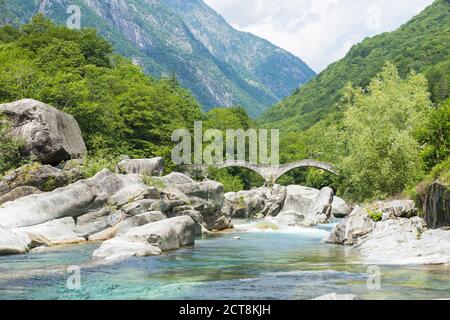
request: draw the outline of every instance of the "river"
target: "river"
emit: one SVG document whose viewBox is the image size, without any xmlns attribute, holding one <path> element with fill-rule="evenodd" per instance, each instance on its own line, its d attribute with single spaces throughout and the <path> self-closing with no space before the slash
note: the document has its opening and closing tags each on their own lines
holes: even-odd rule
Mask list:
<svg viewBox="0 0 450 320">
<path fill-rule="evenodd" d="M 309 299 L 334 292 L 345 294 L 356 294 L 359 299 L 433 299 L 450 298 L 450 266 L 380 266 L 376 267 L 364 265 L 360 257 L 351 248 L 327 244 L 322 241 L 332 229 L 333 224 L 319 226 L 315 228 L 289 228 L 281 230 L 269 223 L 258 221 L 235 221 L 236 229 L 231 232 L 207 236 L 197 240 L 194 248 L 186 248 L 157 257 L 135 258 L 111 266 L 92 266 L 86 263 L 99 244 L 90 244 L 52 248 L 42 252 L 19 256 L 0 257 L 0 299 L 201 299 Z M 68 289 L 67 280 L 73 273 L 67 272 L 67 266 L 81 266 L 80 289 Z M 380 271 L 379 286 L 376 278 L 371 277 L 371 270 Z"/>
</svg>

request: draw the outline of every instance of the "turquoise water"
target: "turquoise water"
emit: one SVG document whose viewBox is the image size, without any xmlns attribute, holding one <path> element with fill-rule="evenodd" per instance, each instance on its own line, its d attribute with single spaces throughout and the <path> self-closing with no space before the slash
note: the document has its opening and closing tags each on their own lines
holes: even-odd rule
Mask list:
<svg viewBox="0 0 450 320">
<path fill-rule="evenodd" d="M 360 299 L 429 299 L 450 298 L 450 268 L 446 266 L 381 266 L 381 289 L 369 290 L 367 286 L 368 266 L 362 264 L 358 255 L 349 248 L 326 244 L 321 241 L 331 229 L 332 224 L 308 229 L 272 230 L 270 225 L 258 223 L 238 222 L 238 229 L 232 232 L 210 236 L 197 240 L 195 247 L 171 252 L 159 257 L 134 258 L 113 266 L 92 266 L 89 262 L 91 254 L 100 244 L 91 244 L 61 247 L 22 256 L 0 257 L 0 299 L 247 299 L 309 299 L 332 292 L 356 294 Z M 65 282 L 73 274 L 67 272 L 67 266 L 79 265 L 81 269 L 81 289 L 69 290 Z"/>
</svg>

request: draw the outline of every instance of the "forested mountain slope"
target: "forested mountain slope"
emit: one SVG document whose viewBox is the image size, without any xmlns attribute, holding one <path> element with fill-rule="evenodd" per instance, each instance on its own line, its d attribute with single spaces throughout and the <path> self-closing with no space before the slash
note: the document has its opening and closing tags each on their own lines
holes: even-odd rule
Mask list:
<svg viewBox="0 0 450 320">
<path fill-rule="evenodd" d="M 343 89 L 348 82 L 356 86 L 365 87 L 376 74 L 381 71 L 387 61 L 392 62 L 399 70 L 401 76 L 405 76 L 412 70 L 426 74 L 429 83 L 433 101 L 442 101 L 450 95 L 450 0 L 436 0 L 435 2 L 414 18 L 394 32 L 386 33 L 367 39 L 352 48 L 345 58 L 331 65 L 314 79 L 300 89 L 293 95 L 270 109 L 261 117 L 260 121 L 263 125 L 281 129 L 285 131 L 301 131 L 309 128 L 322 119 L 334 113 L 339 117 L 339 102 L 342 96 Z"/>
</svg>

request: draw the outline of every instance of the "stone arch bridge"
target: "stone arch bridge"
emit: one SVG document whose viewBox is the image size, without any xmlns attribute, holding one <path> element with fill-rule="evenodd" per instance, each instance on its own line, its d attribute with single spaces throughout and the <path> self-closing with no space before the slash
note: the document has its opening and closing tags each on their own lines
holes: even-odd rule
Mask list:
<svg viewBox="0 0 450 320">
<path fill-rule="evenodd" d="M 227 161 L 222 164 L 217 164 L 212 166 L 218 169 L 221 169 L 233 167 L 239 167 L 248 169 L 253 171 L 257 173 L 265 179 L 267 183 L 272 183 L 278 180 L 282 176 L 292 170 L 299 168 L 316 168 L 324 170 L 334 175 L 338 175 L 337 171 L 331 164 L 309 159 L 307 159 L 282 165 L 257 165 L 246 162 L 234 161 Z M 186 168 L 191 171 L 196 170 L 200 170 L 204 172 L 211 166 L 207 165 L 203 164 L 204 165 L 185 165 Z"/>
</svg>

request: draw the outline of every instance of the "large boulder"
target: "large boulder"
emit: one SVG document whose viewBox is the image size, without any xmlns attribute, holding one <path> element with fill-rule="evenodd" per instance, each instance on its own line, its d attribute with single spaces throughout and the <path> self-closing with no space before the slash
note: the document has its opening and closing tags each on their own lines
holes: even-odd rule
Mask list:
<svg viewBox="0 0 450 320">
<path fill-rule="evenodd" d="M 160 157 L 156 158 L 148 159 L 127 159 L 123 160 L 117 164 L 116 172 L 124 174 L 139 174 L 149 176 L 161 176 L 164 170 L 164 159 Z"/>
<path fill-rule="evenodd" d="M 296 212 L 301 214 L 306 213 L 306 214 L 310 212 L 314 206 L 315 201 L 319 193 L 319 190 L 302 186 L 296 185 L 291 185 L 287 187 L 287 193 L 285 201 L 283 207 L 283 211 L 291 211 Z"/>
<path fill-rule="evenodd" d="M 181 216 L 147 224 L 136 228 L 132 228 L 110 240 L 105 241 L 93 254 L 94 258 L 109 260 L 121 259 L 134 256 L 140 256 L 160 254 L 161 251 L 165 251 L 178 249 L 182 247 L 193 245 L 195 241 L 195 222 L 189 216 Z"/>
<path fill-rule="evenodd" d="M 335 196 L 333 198 L 332 206 L 332 210 L 331 212 L 334 217 L 338 218 L 342 218 L 346 216 L 351 213 L 351 208 L 342 198 Z"/>
<path fill-rule="evenodd" d="M 121 207 L 128 203 L 145 198 L 148 193 L 148 187 L 142 180 L 141 176 L 131 175 L 120 175 L 112 173 L 107 170 L 103 170 L 92 178 L 85 180 L 81 180 L 66 187 L 60 188 L 51 192 L 35 195 L 30 195 L 12 202 L 5 203 L 0 209 L 0 225 L 11 228 L 16 228 L 36 225 L 44 223 L 51 220 L 67 217 L 72 217 L 76 218 L 90 212 L 98 210 L 105 206 L 116 207 Z"/>
<path fill-rule="evenodd" d="M 450 231 L 442 230 L 427 230 L 425 220 L 415 217 L 410 219 L 404 218 L 399 218 L 378 222 L 371 233 L 362 241 L 356 246 L 367 263 L 396 265 L 411 264 L 443 264 L 450 263 Z"/>
<path fill-rule="evenodd" d="M 367 210 L 360 206 L 356 206 L 354 210 L 337 225 L 335 227 L 332 231 L 327 241 L 327 242 L 331 243 L 348 245 L 352 245 L 356 244 L 358 240 L 368 234 L 374 229 L 375 223 L 370 216 Z"/>
<path fill-rule="evenodd" d="M 224 210 L 229 213 L 232 218 L 242 219 L 246 219 L 253 218 L 258 214 L 262 212 L 265 206 L 265 196 L 263 188 L 257 188 L 247 191 L 232 192 L 225 194 L 225 199 Z"/>
<path fill-rule="evenodd" d="M 4 114 L 12 123 L 14 135 L 22 138 L 25 142 L 25 151 L 30 154 L 33 159 L 45 164 L 57 164 L 62 161 L 74 158 L 78 158 L 86 153 L 86 147 L 82 137 L 80 129 L 76 121 L 73 117 L 39 101 L 29 99 L 25 99 L 14 102 L 0 105 L 0 112 Z"/>
<path fill-rule="evenodd" d="M 222 211 L 224 204 L 224 189 L 223 185 L 215 181 L 207 180 L 200 182 L 195 181 L 186 175 L 181 173 L 172 173 L 167 176 L 155 179 L 161 182 L 164 186 L 163 192 L 165 193 L 166 200 L 154 204 L 151 209 L 153 211 L 162 211 L 169 216 L 175 216 L 183 212 L 193 213 L 197 212 L 201 214 L 202 219 L 197 219 L 193 216 L 197 225 L 197 232 L 203 224 L 209 231 L 229 229 L 233 227 L 228 213 Z"/>
<path fill-rule="evenodd" d="M 426 196 L 424 203 L 424 207 L 425 219 L 427 224 L 429 228 L 433 228 L 450 227 L 450 191 L 449 186 L 437 181 L 429 187 L 427 191 Z"/>
<path fill-rule="evenodd" d="M 284 224 L 295 225 L 300 223 L 300 226 L 308 227 L 327 222 L 331 216 L 331 212 L 333 199 L 333 189 L 326 187 L 319 191 L 319 190 L 296 185 L 287 186 L 287 193 L 283 209 L 279 216 L 274 220 Z M 303 219 L 299 219 L 298 216 L 303 216 Z M 290 218 L 294 219 L 290 222 L 289 222 Z"/>
<path fill-rule="evenodd" d="M 276 185 L 270 188 L 268 187 L 255 188 L 247 191 L 232 192 L 225 194 L 225 202 L 223 211 L 233 218 L 238 218 L 242 219 L 247 218 L 254 218 L 268 216 L 274 216 L 278 215 L 282 208 L 286 197 L 286 188 L 280 185 Z"/>
<path fill-rule="evenodd" d="M 179 184 L 175 185 L 176 188 L 189 197 L 190 203 L 194 206 L 196 210 L 201 212 L 204 215 L 209 215 L 214 213 L 222 209 L 224 201 L 224 189 L 223 185 L 215 181 L 210 180 L 206 180 L 201 182 L 194 182 Z"/>
<path fill-rule="evenodd" d="M 133 257 L 158 256 L 162 253 L 161 249 L 149 243 L 144 239 L 136 238 L 138 239 L 117 238 L 113 238 L 102 243 L 101 247 L 96 250 L 93 254 L 93 258 L 106 261 L 104 262 L 114 262 L 122 260 Z"/>
<path fill-rule="evenodd" d="M 25 240 L 24 237 L 17 234 L 10 229 L 6 228 L 0 226 L 0 255 L 26 254 L 29 250 L 26 238 Z"/>
<path fill-rule="evenodd" d="M 52 191 L 57 188 L 63 187 L 81 179 L 82 175 L 80 171 L 76 169 L 70 170 L 62 170 L 49 165 L 44 165 L 37 163 L 32 163 L 21 167 L 6 174 L 0 182 L 0 196 L 4 196 L 18 188 L 23 187 L 33 187 L 45 192 Z M 20 193 L 16 191 L 15 196 L 19 198 Z M 19 189 L 22 191 L 26 191 L 28 189 Z M 38 193 L 36 192 L 32 192 L 29 194 Z"/>
</svg>

